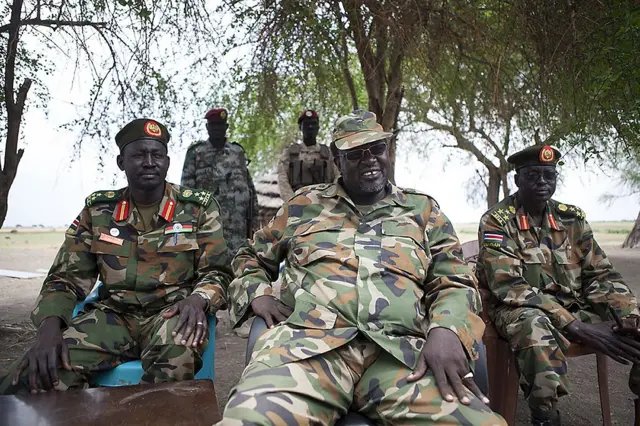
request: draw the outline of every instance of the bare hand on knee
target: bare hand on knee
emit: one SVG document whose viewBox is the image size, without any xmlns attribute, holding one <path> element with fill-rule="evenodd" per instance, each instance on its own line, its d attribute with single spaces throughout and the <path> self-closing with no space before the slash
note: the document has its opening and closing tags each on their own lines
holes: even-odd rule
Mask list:
<svg viewBox="0 0 640 426">
<path fill-rule="evenodd" d="M 197 294 L 193 294 L 185 299 L 178 302 L 169 309 L 163 316 L 166 320 L 179 313 L 180 317 L 172 333 L 173 336 L 177 336 L 180 332 L 182 335 L 181 344 L 187 346 L 190 339 L 193 334 L 193 341 L 190 345 L 195 348 L 199 345 L 203 344 L 208 334 L 208 321 L 205 312 L 209 302 Z"/>
<path fill-rule="evenodd" d="M 569 335 L 570 340 L 578 342 L 606 355 L 618 362 L 627 365 L 629 361 L 633 363 L 640 363 L 640 343 L 631 338 L 616 333 L 613 329 L 613 323 L 609 322 L 594 324 L 590 324 L 575 320 L 566 326 L 565 330 Z"/>
<path fill-rule="evenodd" d="M 40 325 L 35 343 L 27 352 L 23 357 L 13 377 L 12 383 L 14 386 L 18 384 L 20 376 L 24 370 L 28 369 L 29 375 L 29 385 L 31 393 L 36 393 L 40 390 L 50 390 L 59 383 L 57 370 L 62 367 L 67 370 L 72 370 L 69 359 L 69 354 L 67 346 L 63 339 L 61 328 L 62 320 L 57 317 L 47 317 Z"/>
<path fill-rule="evenodd" d="M 454 400 L 453 394 L 454 392 L 462 404 L 468 405 L 471 401 L 467 394 L 469 390 L 486 404 L 490 401 L 484 396 L 478 387 L 473 378 L 464 349 L 457 335 L 449 329 L 440 327 L 432 329 L 427 336 L 427 342 L 421 352 L 415 370 L 406 378 L 410 382 L 416 381 L 423 377 L 427 370 L 431 369 L 442 397 L 450 403 Z"/>
<path fill-rule="evenodd" d="M 293 311 L 292 309 L 274 297 L 270 296 L 259 296 L 251 302 L 251 307 L 254 313 L 264 319 L 268 328 L 273 328 L 274 325 L 284 321 L 290 316 Z"/>
</svg>

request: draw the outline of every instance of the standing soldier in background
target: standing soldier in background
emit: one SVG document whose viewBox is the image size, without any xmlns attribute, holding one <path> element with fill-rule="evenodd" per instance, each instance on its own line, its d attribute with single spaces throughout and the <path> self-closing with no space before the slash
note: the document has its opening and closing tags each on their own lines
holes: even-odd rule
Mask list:
<svg viewBox="0 0 640 426">
<path fill-rule="evenodd" d="M 209 136 L 209 140 L 196 142 L 189 147 L 185 159 L 182 175 L 181 184 L 187 187 L 205 189 L 212 192 L 214 197 L 220 203 L 225 236 L 231 256 L 233 256 L 246 239 L 252 237 L 253 232 L 257 227 L 257 197 L 253 182 L 247 167 L 248 163 L 243 147 L 237 143 L 227 141 L 226 134 L 228 127 L 228 114 L 225 108 L 215 108 L 208 111 L 205 116 L 207 122 L 206 126 Z"/>
<path fill-rule="evenodd" d="M 299 188 L 313 184 L 332 183 L 335 179 L 338 173 L 333 162 L 330 150 L 328 146 L 316 143 L 319 129 L 319 122 L 318 115 L 315 111 L 307 109 L 298 117 L 298 124 L 303 136 L 302 143 L 294 143 L 284 150 L 279 161 L 278 170 L 278 182 L 282 201 L 288 201 Z"/>
</svg>

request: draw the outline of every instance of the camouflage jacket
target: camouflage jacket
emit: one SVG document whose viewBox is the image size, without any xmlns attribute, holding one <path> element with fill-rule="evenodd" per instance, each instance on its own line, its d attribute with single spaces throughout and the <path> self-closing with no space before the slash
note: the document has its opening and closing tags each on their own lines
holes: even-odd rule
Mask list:
<svg viewBox="0 0 640 426">
<path fill-rule="evenodd" d="M 608 301 L 615 300 L 622 306 L 628 306 L 627 313 L 637 313 L 636 299 L 594 238 L 592 231 L 581 209 L 552 200 L 548 201 L 546 213 L 541 229 L 534 227 L 530 217 L 518 204 L 515 194 L 500 202 L 482 216 L 479 231 L 480 250 L 478 268 L 479 279 L 486 279 L 488 286 L 499 302 L 516 307 L 528 306 L 540 309 L 548 314 L 555 328 L 563 328 L 575 319 L 570 313 L 589 308 L 605 319 L 608 315 Z"/>
<path fill-rule="evenodd" d="M 85 298 L 99 277 L 103 284 L 100 290 L 101 304 L 119 312 L 152 315 L 193 293 L 198 293 L 210 301 L 210 311 L 214 312 L 225 303 L 226 289 L 231 279 L 227 249 L 223 234 L 218 205 L 209 192 L 184 189 L 166 182 L 164 196 L 153 219 L 153 230 L 146 233 L 137 209 L 131 202 L 128 189 L 95 192 L 87 198 L 85 207 L 66 232 L 64 241 L 44 283 L 31 319 L 38 326 L 45 317 L 58 316 L 68 323 L 76 302 Z"/>
<path fill-rule="evenodd" d="M 184 187 L 202 188 L 211 192 L 220 205 L 225 236 L 232 256 L 258 226 L 258 211 L 257 196 L 251 176 L 247 168 L 247 162 L 243 148 L 237 143 L 228 142 L 219 150 L 213 148 L 208 140 L 195 143 L 188 148 L 183 168 L 181 183 Z"/>
<path fill-rule="evenodd" d="M 323 183 L 332 183 L 339 174 L 339 172 L 333 160 L 329 147 L 325 145 L 317 144 L 308 146 L 301 142 L 288 146 L 282 153 L 279 160 L 278 169 L 278 183 L 281 197 L 285 202 L 292 197 L 295 190 L 307 185 Z M 309 169 L 315 165 L 319 169 L 317 174 L 318 176 L 313 177 Z M 298 182 L 297 188 L 292 188 L 292 182 Z M 292 159 L 297 159 L 297 164 L 292 164 Z M 292 173 L 297 176 L 291 176 Z"/>
<path fill-rule="evenodd" d="M 281 300 L 295 309 L 284 326 L 300 330 L 294 338 L 270 343 L 283 363 L 306 358 L 329 351 L 347 343 L 361 332 L 407 366 L 414 367 L 425 341 L 425 335 L 433 328 L 446 327 L 457 334 L 470 357 L 475 359 L 484 327 L 482 320 L 477 315 L 480 307 L 475 278 L 462 258 L 461 247 L 452 226 L 435 201 L 427 196 L 390 185 L 390 194 L 372 206 L 357 208 L 339 183 L 316 185 L 302 188 L 278 212 L 269 224 L 257 232 L 249 245 L 241 248 L 233 262 L 236 278 L 229 287 L 232 321 L 238 324 L 250 313 L 250 304 L 256 297 L 273 294 L 271 283 L 277 278 L 280 262 L 285 261 Z"/>
</svg>

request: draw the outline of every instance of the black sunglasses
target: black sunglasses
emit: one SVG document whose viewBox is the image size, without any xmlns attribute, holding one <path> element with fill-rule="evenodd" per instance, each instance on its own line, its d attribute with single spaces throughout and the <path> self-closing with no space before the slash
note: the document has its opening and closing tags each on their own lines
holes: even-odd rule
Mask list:
<svg viewBox="0 0 640 426">
<path fill-rule="evenodd" d="M 545 170 L 544 172 L 534 171 L 528 171 L 524 173 L 526 179 L 533 182 L 537 182 L 541 177 L 543 177 L 545 181 L 555 181 L 559 175 L 558 171 L 552 170 Z"/>
<path fill-rule="evenodd" d="M 344 158 L 350 161 L 357 161 L 361 160 L 364 156 L 365 152 L 369 152 L 371 156 L 379 157 L 385 153 L 387 149 L 387 145 L 386 142 L 381 142 L 366 148 L 350 150 L 345 153 L 341 154 Z"/>
</svg>

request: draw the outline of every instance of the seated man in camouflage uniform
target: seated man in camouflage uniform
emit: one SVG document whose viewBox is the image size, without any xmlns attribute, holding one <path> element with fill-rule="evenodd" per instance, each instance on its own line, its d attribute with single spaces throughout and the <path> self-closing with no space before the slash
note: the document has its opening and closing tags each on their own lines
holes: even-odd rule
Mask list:
<svg viewBox="0 0 640 426">
<path fill-rule="evenodd" d="M 251 360 L 236 388 L 232 391 L 220 425 L 283 425 L 332 424 L 351 409 L 382 424 L 430 425 L 437 424 L 504 425 L 504 421 L 491 411 L 473 379 L 472 360 L 477 358 L 484 324 L 477 315 L 480 305 L 474 277 L 462 258 L 461 247 L 452 226 L 435 201 L 427 195 L 393 186 L 387 179 L 390 167 L 387 145 L 391 133 L 384 132 L 371 112 L 358 111 L 337 120 L 331 147 L 342 177 L 335 183 L 301 188 L 234 258 L 233 266 L 237 276 L 229 288 L 233 319 L 237 324 L 253 313 L 265 319 L 270 329 L 259 338 Z M 277 278 L 280 261 L 286 261 L 280 301 L 272 297 L 271 282 Z"/>
<path fill-rule="evenodd" d="M 635 298 L 594 238 L 590 227 L 580 209 L 551 199 L 556 187 L 556 165 L 561 155 L 554 147 L 533 146 L 513 155 L 507 160 L 516 167 L 515 181 L 519 191 L 497 204 L 482 217 L 479 230 L 480 248 L 478 270 L 478 278 L 486 281 L 495 299 L 488 311 L 500 333 L 509 341 L 516 356 L 520 377 L 520 385 L 529 404 L 534 425 L 560 425 L 560 418 L 555 404 L 559 397 L 567 394 L 567 363 L 565 354 L 571 342 L 580 342 L 623 363 L 640 361 L 640 345 L 629 337 L 638 332 L 638 311 Z M 614 327 L 612 314 L 623 318 L 623 330 Z"/>
<path fill-rule="evenodd" d="M 207 313 L 212 314 L 225 303 L 225 291 L 231 277 L 218 204 L 207 191 L 195 192 L 164 181 L 169 165 L 167 146 L 170 136 L 165 126 L 152 120 L 138 119 L 126 125 L 115 137 L 120 153 L 116 162 L 126 175 L 129 187 L 115 191 L 98 191 L 87 198 L 85 207 L 66 232 L 64 241 L 44 283 L 31 319 L 38 328 L 36 342 L 21 360 L 11 365 L 8 376 L 0 380 L 0 395 L 28 389 L 34 392 L 52 389 L 65 390 L 70 387 L 87 387 L 93 373 L 113 368 L 123 362 L 140 359 L 144 372 L 141 381 L 146 383 L 192 379 L 202 364 L 201 355 L 207 344 L 208 330 Z M 96 277 L 102 281 L 99 303 L 88 305 L 85 313 L 72 319 L 74 305 L 85 298 L 96 282 Z"/>
</svg>

